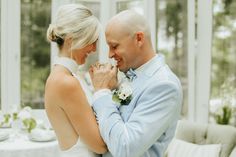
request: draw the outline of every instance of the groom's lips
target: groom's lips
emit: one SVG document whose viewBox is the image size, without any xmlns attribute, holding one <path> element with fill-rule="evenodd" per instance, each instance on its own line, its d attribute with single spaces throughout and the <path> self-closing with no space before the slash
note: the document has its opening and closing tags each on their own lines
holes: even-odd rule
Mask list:
<svg viewBox="0 0 236 157">
<path fill-rule="evenodd" d="M 121 63 L 121 60 L 117 59 L 116 58 L 117 65 L 115 66 L 119 67 Z"/>
</svg>

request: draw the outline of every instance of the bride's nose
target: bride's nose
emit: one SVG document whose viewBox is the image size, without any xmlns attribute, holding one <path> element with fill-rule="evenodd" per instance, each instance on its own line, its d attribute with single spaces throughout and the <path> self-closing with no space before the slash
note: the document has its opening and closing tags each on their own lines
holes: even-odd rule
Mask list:
<svg viewBox="0 0 236 157">
<path fill-rule="evenodd" d="M 95 52 L 97 47 L 96 42 L 92 44 L 92 51 Z"/>
</svg>

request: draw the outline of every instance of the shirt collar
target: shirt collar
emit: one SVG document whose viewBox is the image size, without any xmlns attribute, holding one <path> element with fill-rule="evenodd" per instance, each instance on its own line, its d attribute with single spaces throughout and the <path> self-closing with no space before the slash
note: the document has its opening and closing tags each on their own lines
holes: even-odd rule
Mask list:
<svg viewBox="0 0 236 157">
<path fill-rule="evenodd" d="M 147 62 L 138 68 L 134 70 L 136 71 L 135 72 L 147 75 L 149 77 L 153 75 L 159 68 L 165 64 L 164 57 L 162 54 L 158 54 L 155 56 Z"/>
</svg>

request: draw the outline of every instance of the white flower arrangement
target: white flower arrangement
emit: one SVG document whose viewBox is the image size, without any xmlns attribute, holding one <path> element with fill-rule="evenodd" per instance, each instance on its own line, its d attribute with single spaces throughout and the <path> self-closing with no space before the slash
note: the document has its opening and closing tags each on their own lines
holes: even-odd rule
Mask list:
<svg viewBox="0 0 236 157">
<path fill-rule="evenodd" d="M 113 91 L 113 95 L 112 97 L 113 101 L 114 101 L 120 104 L 121 105 L 128 105 L 132 98 L 132 89 L 129 82 L 125 82 L 121 84 L 118 89 L 117 89 Z"/>
<path fill-rule="evenodd" d="M 37 122 L 36 121 L 33 117 L 31 113 L 31 108 L 27 106 L 28 107 L 25 107 L 19 111 L 17 113 L 16 111 L 3 114 L 0 115 L 1 119 L 0 117 L 0 127 L 10 127 L 14 128 L 23 129 L 27 130 L 29 133 L 37 126 Z"/>
<path fill-rule="evenodd" d="M 214 101 L 216 102 L 212 105 L 211 106 L 210 110 L 213 117 L 216 123 L 225 125 L 232 124 L 232 121 L 235 121 L 234 124 L 236 121 L 236 114 L 235 116 L 236 110 L 236 105 L 235 101 L 236 89 L 232 85 L 236 78 L 234 77 L 227 80 L 221 85 L 219 99 L 216 99 L 219 101 Z M 213 108 L 214 106 L 214 110 Z"/>
<path fill-rule="evenodd" d="M 26 107 L 25 107 L 18 113 L 18 117 L 23 123 L 23 129 L 26 129 L 30 134 L 31 130 L 33 130 L 37 125 L 37 123 L 35 119 L 33 118 L 32 113 L 32 109 L 28 106 Z"/>
</svg>

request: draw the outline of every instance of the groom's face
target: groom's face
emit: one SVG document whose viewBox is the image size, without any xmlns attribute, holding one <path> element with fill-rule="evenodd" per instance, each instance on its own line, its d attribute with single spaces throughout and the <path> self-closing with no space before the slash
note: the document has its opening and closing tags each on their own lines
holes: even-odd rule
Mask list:
<svg viewBox="0 0 236 157">
<path fill-rule="evenodd" d="M 111 29 L 107 28 L 106 31 L 106 40 L 109 47 L 109 58 L 113 58 L 115 59 L 117 63 L 117 68 L 118 66 L 119 70 L 125 72 L 129 70 L 129 68 L 135 68 L 136 63 L 136 59 L 135 58 L 137 57 L 136 50 L 136 46 L 134 38 L 129 34 L 121 31 L 118 29 Z"/>
</svg>

